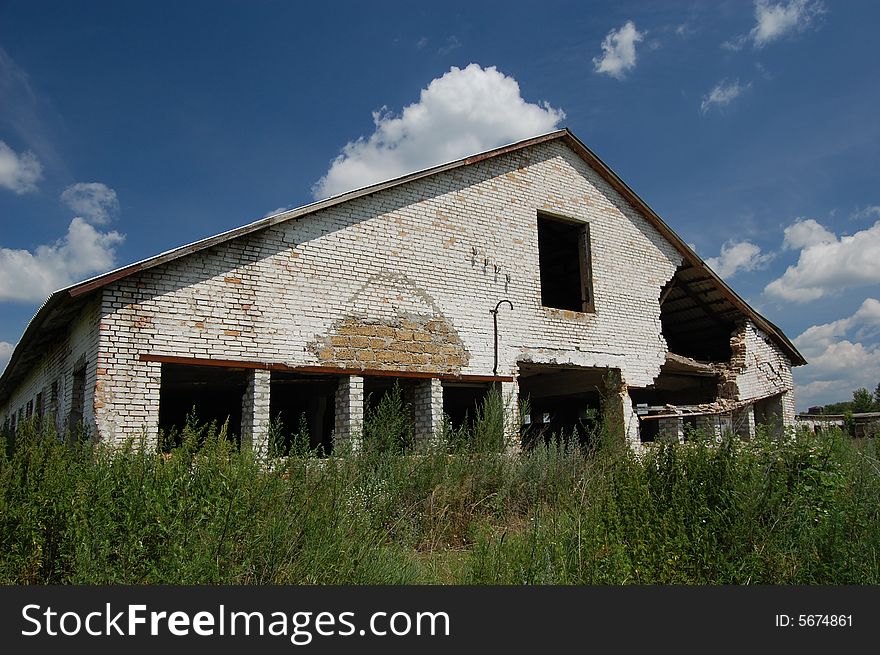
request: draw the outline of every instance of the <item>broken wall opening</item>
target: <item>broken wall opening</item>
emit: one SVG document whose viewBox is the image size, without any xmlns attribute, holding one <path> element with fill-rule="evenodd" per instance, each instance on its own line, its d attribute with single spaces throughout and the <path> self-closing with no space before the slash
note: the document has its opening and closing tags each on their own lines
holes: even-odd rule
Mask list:
<svg viewBox="0 0 880 655">
<path fill-rule="evenodd" d="M 317 375 L 272 371 L 270 379 L 270 415 L 272 423 L 272 437 L 275 441 L 270 447 L 275 455 L 281 456 L 290 454 L 295 443 L 323 455 L 332 454 L 336 390 L 339 383 L 339 376 Z"/>
<path fill-rule="evenodd" d="M 453 430 L 470 427 L 473 425 L 478 409 L 482 406 L 491 387 L 490 383 L 444 382 L 443 381 L 443 411 Z"/>
<path fill-rule="evenodd" d="M 162 363 L 159 408 L 159 428 L 166 438 L 173 437 L 164 446 L 171 447 L 181 444 L 182 438 L 181 433 L 187 422 L 187 416 L 194 411 L 199 425 L 216 421 L 218 429 L 229 419 L 228 434 L 231 438 L 241 439 L 242 399 L 247 386 L 247 370 L 238 368 L 168 364 Z"/>
<path fill-rule="evenodd" d="M 688 263 L 683 263 L 674 275 L 661 290 L 659 298 L 660 302 L 662 332 L 670 351 L 699 361 L 716 362 L 728 362 L 732 356 L 730 341 L 737 324 L 743 318 L 740 312 L 729 300 L 721 290 L 714 279 Z"/>
<path fill-rule="evenodd" d="M 705 427 L 705 421 L 700 422 L 694 413 L 702 405 L 716 403 L 721 380 L 717 370 L 710 365 L 673 353 L 667 353 L 666 360 L 653 384 L 643 388 L 631 387 L 628 392 L 639 417 L 640 438 L 642 442 L 650 442 L 660 438 L 681 439 L 688 430 Z"/>
<path fill-rule="evenodd" d="M 541 443 L 560 442 L 573 442 L 588 446 L 593 443 L 602 427 L 603 416 L 609 405 L 612 370 L 607 368 L 566 367 L 528 363 L 519 365 L 519 401 L 527 406 L 521 440 L 524 449 Z"/>
<path fill-rule="evenodd" d="M 758 401 L 754 403 L 754 418 L 756 426 L 762 426 L 774 436 L 781 437 L 783 433 L 783 411 L 782 394 L 778 394 Z"/>
</svg>

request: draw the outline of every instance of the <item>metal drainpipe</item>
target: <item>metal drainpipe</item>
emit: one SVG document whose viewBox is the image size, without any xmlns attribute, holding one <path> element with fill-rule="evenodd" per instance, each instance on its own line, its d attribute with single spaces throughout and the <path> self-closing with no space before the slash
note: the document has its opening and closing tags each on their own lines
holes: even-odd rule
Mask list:
<svg viewBox="0 0 880 655">
<path fill-rule="evenodd" d="M 498 314 L 499 308 L 503 303 L 507 303 L 512 311 L 514 308 L 511 301 L 502 298 L 496 305 L 494 309 L 489 311 L 493 315 L 494 329 L 494 355 L 493 376 L 497 377 L 498 355 Z"/>
</svg>

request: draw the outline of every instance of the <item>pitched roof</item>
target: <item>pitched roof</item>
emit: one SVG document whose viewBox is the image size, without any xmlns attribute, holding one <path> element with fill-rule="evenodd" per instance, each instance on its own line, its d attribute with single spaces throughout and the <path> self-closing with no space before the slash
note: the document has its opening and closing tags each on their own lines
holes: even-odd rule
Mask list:
<svg viewBox="0 0 880 655">
<path fill-rule="evenodd" d="M 86 298 L 106 285 L 134 274 L 283 222 L 303 217 L 321 210 L 420 179 L 551 141 L 560 141 L 568 146 L 645 217 L 681 254 L 689 270 L 696 271 L 700 282 L 709 283 L 709 291 L 729 305 L 731 310 L 745 315 L 781 347 L 794 365 L 806 364 L 806 360 L 779 328 L 758 313 L 718 277 L 692 249 L 609 167 L 568 129 L 564 128 L 480 153 L 344 193 L 296 208 L 280 212 L 245 225 L 168 251 L 69 286 L 51 294 L 28 324 L 0 380 L 0 402 L 4 402 L 14 384 L 23 377 L 28 365 L 42 353 L 41 342 L 49 342 L 51 338 L 40 339 L 40 334 L 62 326 L 81 308 Z"/>
</svg>

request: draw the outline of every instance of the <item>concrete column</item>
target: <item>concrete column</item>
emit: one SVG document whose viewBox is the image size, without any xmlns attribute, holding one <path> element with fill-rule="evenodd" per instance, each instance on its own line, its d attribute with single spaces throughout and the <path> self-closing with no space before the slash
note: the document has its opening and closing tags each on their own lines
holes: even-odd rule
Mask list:
<svg viewBox="0 0 880 655">
<path fill-rule="evenodd" d="M 517 379 L 516 378 L 511 382 L 500 382 L 500 390 L 505 411 L 505 450 L 509 453 L 520 453 L 522 445 L 521 428 L 519 410 L 519 388 Z"/>
<path fill-rule="evenodd" d="M 784 392 L 781 396 L 781 412 L 782 426 L 783 430 L 795 428 L 795 417 L 796 415 L 794 390 Z"/>
<path fill-rule="evenodd" d="M 415 416 L 415 431 L 414 438 L 416 448 L 435 441 L 439 438 L 442 427 L 443 415 L 443 388 L 440 380 L 436 378 L 431 378 L 418 381 L 414 389 L 413 407 Z"/>
<path fill-rule="evenodd" d="M 242 445 L 249 448 L 261 459 L 267 457 L 270 417 L 270 371 L 265 369 L 249 370 L 246 389 L 242 398 L 242 414 L 241 427 Z"/>
<path fill-rule="evenodd" d="M 356 453 L 361 449 L 364 412 L 364 378 L 360 376 L 342 376 L 339 381 L 335 403 L 335 420 L 333 438 L 333 448 L 335 454 L 342 454 L 346 452 Z"/>
<path fill-rule="evenodd" d="M 621 409 L 624 425 L 624 437 L 627 444 L 630 448 L 636 452 L 641 451 L 641 441 L 639 429 L 639 420 L 632 403 L 632 400 L 629 394 L 628 389 L 624 388 L 621 392 Z"/>
<path fill-rule="evenodd" d="M 748 405 L 733 413 L 733 428 L 735 435 L 742 439 L 749 440 L 755 437 L 755 418 L 753 405 Z"/>
</svg>

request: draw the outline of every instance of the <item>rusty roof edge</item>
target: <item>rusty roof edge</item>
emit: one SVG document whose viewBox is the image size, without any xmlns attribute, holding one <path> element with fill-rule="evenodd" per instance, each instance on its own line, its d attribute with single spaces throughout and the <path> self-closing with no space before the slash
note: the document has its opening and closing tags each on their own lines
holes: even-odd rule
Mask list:
<svg viewBox="0 0 880 655">
<path fill-rule="evenodd" d="M 808 362 L 783 332 L 774 324 L 760 314 L 730 287 L 703 261 L 701 257 L 676 234 L 669 225 L 602 160 L 570 131 L 566 128 L 562 139 L 589 164 L 639 211 L 644 214 L 660 233 L 678 249 L 688 262 L 709 276 L 726 298 L 736 307 L 750 318 L 761 329 L 766 332 L 786 351 L 794 366 L 803 365 Z"/>
</svg>

